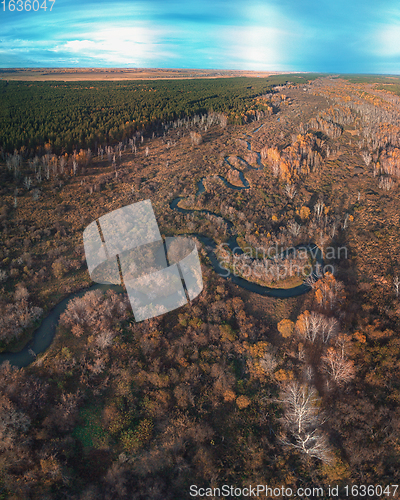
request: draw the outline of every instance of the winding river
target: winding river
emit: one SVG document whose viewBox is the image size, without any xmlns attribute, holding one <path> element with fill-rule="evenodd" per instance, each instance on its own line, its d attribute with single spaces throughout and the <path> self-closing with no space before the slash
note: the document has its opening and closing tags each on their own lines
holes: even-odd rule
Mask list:
<svg viewBox="0 0 400 500">
<path fill-rule="evenodd" d="M 33 334 L 33 339 L 21 350 L 15 353 L 7 352 L 0 354 L 0 363 L 8 361 L 13 365 L 19 367 L 26 367 L 36 359 L 37 354 L 44 352 L 52 343 L 60 316 L 66 308 L 70 300 L 84 295 L 87 291 L 100 289 L 104 291 L 112 289 L 119 293 L 124 291 L 121 286 L 95 284 L 88 288 L 71 294 L 55 306 L 48 314 Z M 217 246 L 214 240 L 202 234 L 194 233 L 190 236 L 195 236 L 204 245 L 214 271 L 221 276 L 230 280 L 237 285 L 252 292 L 262 295 L 280 298 L 288 298 L 303 294 L 310 290 L 309 286 L 304 284 L 288 289 L 271 288 L 250 282 L 241 277 L 230 274 L 228 279 L 226 269 L 220 265 L 215 252 Z M 239 187 L 232 184 L 220 175 L 216 176 L 229 188 L 233 190 L 241 190 L 250 189 L 250 186 L 242 171 L 231 165 L 226 157 L 224 161 L 229 165 L 231 169 L 238 170 L 240 179 L 243 185 Z M 227 245 L 231 251 L 237 254 L 243 253 L 238 244 L 236 238 L 233 234 L 233 224 L 228 219 L 223 219 L 227 226 L 229 234 Z M 184 213 L 209 214 L 221 218 L 221 216 L 207 210 L 199 210 L 185 209 L 178 206 L 183 197 L 176 197 L 170 204 L 171 209 Z M 322 253 L 316 245 L 298 245 L 308 249 L 319 264 L 323 266 Z M 263 169 L 260 153 L 256 152 L 258 168 L 251 166 L 243 159 L 238 157 L 239 161 L 248 169 L 259 170 Z M 205 190 L 203 177 L 197 184 L 196 196 L 200 196 Z M 252 152 L 250 141 L 246 141 L 248 150 Z M 259 130 L 264 125 L 260 125 L 253 133 Z M 251 135 L 246 137 L 251 139 Z"/>
</svg>

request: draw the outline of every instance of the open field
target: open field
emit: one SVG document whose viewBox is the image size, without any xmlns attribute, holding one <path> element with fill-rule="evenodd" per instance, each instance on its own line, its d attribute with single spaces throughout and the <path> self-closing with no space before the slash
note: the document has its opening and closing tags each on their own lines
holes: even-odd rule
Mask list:
<svg viewBox="0 0 400 500">
<path fill-rule="evenodd" d="M 132 69 L 110 68 L 41 68 L 15 68 L 5 69 L 0 68 L 0 79 L 8 80 L 29 81 L 111 81 L 134 80 L 171 79 L 216 78 L 241 77 L 256 77 L 265 78 L 271 75 L 284 74 L 288 72 L 277 72 L 234 70 L 212 70 L 190 69 L 170 69 L 136 68 Z"/>
</svg>

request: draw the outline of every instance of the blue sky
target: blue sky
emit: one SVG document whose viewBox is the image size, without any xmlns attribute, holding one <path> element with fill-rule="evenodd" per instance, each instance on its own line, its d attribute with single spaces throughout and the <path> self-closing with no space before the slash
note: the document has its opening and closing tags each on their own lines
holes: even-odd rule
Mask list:
<svg viewBox="0 0 400 500">
<path fill-rule="evenodd" d="M 47 1 L 47 12 L 41 9 L 37 12 L 8 12 L 6 0 L 6 12 L 1 11 L 0 38 L 0 67 L 134 67 L 243 69 L 254 70 L 386 73 L 400 74 L 400 5 L 399 1 L 351 0 L 273 0 L 267 1 L 245 0 L 138 0 L 128 1 L 56 0 L 51 12 Z"/>
</svg>

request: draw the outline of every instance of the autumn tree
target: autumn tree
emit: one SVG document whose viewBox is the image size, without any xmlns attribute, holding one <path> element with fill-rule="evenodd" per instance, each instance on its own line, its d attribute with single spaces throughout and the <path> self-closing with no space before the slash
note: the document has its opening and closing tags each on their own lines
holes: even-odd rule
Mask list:
<svg viewBox="0 0 400 500">
<path fill-rule="evenodd" d="M 355 369 L 353 361 L 347 359 L 343 348 L 336 349 L 330 346 L 327 351 L 326 355 L 322 357 L 322 364 L 323 368 L 337 386 L 342 386 L 351 381 L 355 376 Z"/>
<path fill-rule="evenodd" d="M 397 298 L 399 295 L 400 280 L 398 276 L 396 275 L 393 279 L 393 283 L 396 295 Z"/>
<path fill-rule="evenodd" d="M 324 462 L 329 463 L 332 461 L 331 451 L 326 437 L 323 433 L 320 428 L 324 420 L 320 408 L 320 400 L 315 389 L 305 384 L 300 384 L 296 381 L 292 381 L 287 384 L 281 392 L 279 401 L 282 403 L 284 409 L 283 422 L 286 432 L 281 437 L 281 441 L 286 445 L 296 449 L 309 456 L 319 459 Z"/>
<path fill-rule="evenodd" d="M 299 213 L 300 217 L 303 221 L 308 219 L 308 218 L 310 214 L 310 209 L 306 206 L 302 206 Z"/>
<path fill-rule="evenodd" d="M 335 279 L 332 273 L 326 272 L 322 278 L 316 282 L 315 287 L 315 297 L 318 305 L 325 309 L 330 310 L 334 309 L 344 302 L 345 296 L 343 283 Z"/>
<path fill-rule="evenodd" d="M 14 295 L 14 302 L 10 302 L 8 303 L 0 300 L 0 339 L 7 342 L 17 337 L 22 333 L 23 329 L 27 327 L 40 317 L 43 311 L 40 307 L 32 306 L 29 301 L 29 293 L 25 286 L 19 284 L 16 288 Z"/>
<path fill-rule="evenodd" d="M 326 344 L 338 334 L 339 328 L 339 323 L 335 318 L 326 316 L 322 314 L 312 311 L 305 310 L 298 318 L 296 322 L 296 332 L 302 337 L 313 343 L 316 342 L 322 342 Z"/>
<path fill-rule="evenodd" d="M 0 451 L 3 452 L 12 449 L 21 438 L 20 434 L 26 432 L 30 425 L 30 421 L 29 417 L 16 407 L 16 405 L 5 396 L 0 394 Z"/>
<path fill-rule="evenodd" d="M 279 322 L 277 326 L 278 330 L 282 336 L 282 337 L 286 338 L 291 337 L 292 334 L 294 329 L 294 324 L 291 320 L 287 319 L 284 319 Z"/>
</svg>

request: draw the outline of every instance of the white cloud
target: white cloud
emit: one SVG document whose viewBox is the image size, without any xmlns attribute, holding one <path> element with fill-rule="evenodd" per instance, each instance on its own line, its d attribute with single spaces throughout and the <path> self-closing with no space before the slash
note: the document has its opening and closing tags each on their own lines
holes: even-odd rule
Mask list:
<svg viewBox="0 0 400 500">
<path fill-rule="evenodd" d="M 0 53 L 5 54 L 17 56 L 20 54 L 25 54 L 37 51 L 43 51 L 48 49 L 49 43 L 45 41 L 36 41 L 33 43 L 29 40 L 5 38 L 6 39 L 0 39 Z"/>
<path fill-rule="evenodd" d="M 73 54 L 83 58 L 89 58 L 95 60 L 100 60 L 114 65 L 123 64 L 147 65 L 152 61 L 157 61 L 160 57 L 171 58 L 175 55 L 169 51 L 164 47 L 162 42 L 165 32 L 159 29 L 143 27 L 115 27 L 111 28 L 102 28 L 93 30 L 90 34 L 85 33 L 82 38 L 68 41 L 58 45 L 52 49 L 56 52 L 65 52 Z"/>
</svg>

